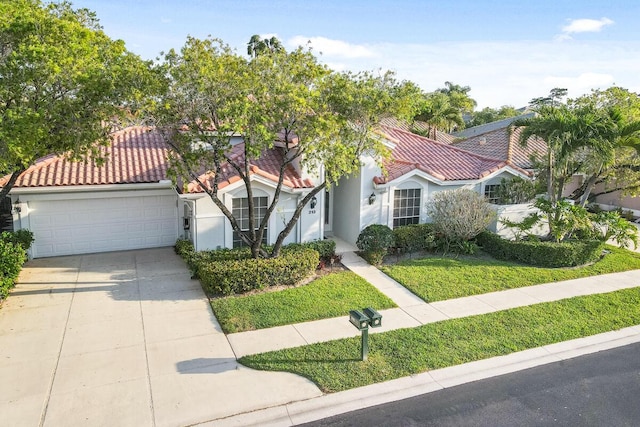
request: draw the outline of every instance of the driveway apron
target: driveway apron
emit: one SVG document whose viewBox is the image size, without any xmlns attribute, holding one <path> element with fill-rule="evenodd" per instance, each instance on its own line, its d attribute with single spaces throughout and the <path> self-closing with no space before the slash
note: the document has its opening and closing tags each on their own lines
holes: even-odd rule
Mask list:
<svg viewBox="0 0 640 427">
<path fill-rule="evenodd" d="M 254 371 L 238 364 L 233 351 L 214 316 L 198 281 L 192 280 L 184 262 L 169 248 L 154 249 L 29 260 L 22 273 L 18 284 L 0 310 L 0 409 L 3 425 L 22 426 L 98 425 L 141 426 L 178 426 L 198 423 L 321 395 L 319 389 L 309 381 L 291 374 Z"/>
</svg>

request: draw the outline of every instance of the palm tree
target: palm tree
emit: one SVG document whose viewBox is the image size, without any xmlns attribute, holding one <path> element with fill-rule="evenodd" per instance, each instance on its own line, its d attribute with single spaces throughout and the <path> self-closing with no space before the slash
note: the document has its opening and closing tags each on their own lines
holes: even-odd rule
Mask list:
<svg viewBox="0 0 640 427">
<path fill-rule="evenodd" d="M 610 157 L 613 146 L 613 134 L 611 118 L 606 112 L 589 105 L 585 106 L 574 106 L 545 104 L 539 106 L 535 117 L 517 120 L 512 123 L 511 128 L 523 127 L 519 140 L 522 145 L 526 145 L 530 137 L 538 137 L 546 142 L 548 147 L 544 165 L 546 172 L 548 197 L 552 204 L 561 198 L 566 181 L 574 174 L 580 171 L 588 158 L 594 156 L 605 162 Z"/>
<path fill-rule="evenodd" d="M 445 88 L 438 89 L 437 92 L 445 94 L 449 99 L 449 103 L 461 113 L 471 113 L 477 105 L 477 102 L 468 95 L 471 90 L 470 86 L 462 86 L 446 80 L 445 84 Z"/>
<path fill-rule="evenodd" d="M 609 143 L 605 143 L 599 144 L 600 150 L 594 150 L 590 151 L 583 165 L 583 171 L 588 177 L 577 191 L 576 199 L 579 197 L 579 202 L 581 206 L 585 206 L 593 189 L 597 183 L 601 181 L 603 177 L 616 168 L 616 162 L 618 158 L 624 158 L 623 152 L 631 149 L 637 157 L 640 152 L 640 120 L 627 121 L 621 113 L 619 109 L 615 107 L 611 107 L 606 110 L 607 117 L 602 121 L 601 125 L 607 129 L 603 133 L 602 137 L 607 138 Z"/>
<path fill-rule="evenodd" d="M 270 38 L 262 38 L 258 35 L 253 35 L 247 45 L 247 52 L 250 57 L 255 58 L 260 55 L 267 53 L 283 52 L 284 48 L 279 40 L 274 36 Z"/>
<path fill-rule="evenodd" d="M 428 123 L 428 133 L 427 137 L 431 138 L 435 140 L 437 137 L 437 130 L 442 129 L 450 132 L 455 125 L 464 126 L 464 121 L 460 110 L 451 105 L 448 96 L 440 92 L 434 92 L 426 96 L 424 105 L 414 119 Z"/>
</svg>

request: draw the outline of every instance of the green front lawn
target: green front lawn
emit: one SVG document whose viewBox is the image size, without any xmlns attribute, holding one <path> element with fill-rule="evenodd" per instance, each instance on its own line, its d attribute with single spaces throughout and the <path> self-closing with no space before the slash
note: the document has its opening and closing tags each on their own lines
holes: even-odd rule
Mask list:
<svg viewBox="0 0 640 427">
<path fill-rule="evenodd" d="M 377 309 L 383 309 L 397 307 L 392 301 L 363 279 L 351 272 L 347 271 L 326 275 L 304 286 L 267 293 L 216 299 L 211 302 L 213 310 L 225 333 L 231 333 L 277 326 L 340 316 L 348 316 L 348 310 L 366 307 L 373 307 Z"/>
<path fill-rule="evenodd" d="M 458 258 L 434 257 L 403 261 L 395 265 L 383 266 L 381 270 L 427 302 L 443 300 L 539 284 L 636 269 L 640 269 L 640 254 L 611 246 L 606 246 L 610 253 L 593 265 L 575 268 L 539 268 L 486 257 L 462 257 Z"/>
<path fill-rule="evenodd" d="M 512 309 L 488 314 L 433 323 L 416 328 L 404 329 L 370 335 L 369 360 L 360 362 L 360 338 L 351 338 L 243 357 L 239 362 L 252 368 L 267 370 L 293 372 L 314 381 L 324 392 L 334 392 L 380 382 L 445 367 L 506 354 L 527 349 L 640 324 L 640 289 L 634 288 L 605 294 L 591 295 Z"/>
</svg>

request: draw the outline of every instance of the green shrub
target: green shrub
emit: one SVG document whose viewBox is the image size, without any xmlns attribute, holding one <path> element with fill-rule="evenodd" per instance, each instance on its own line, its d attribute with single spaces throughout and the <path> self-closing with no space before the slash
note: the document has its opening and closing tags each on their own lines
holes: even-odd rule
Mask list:
<svg viewBox="0 0 640 427">
<path fill-rule="evenodd" d="M 477 241 L 487 253 L 498 259 L 515 261 L 540 267 L 566 267 L 582 265 L 596 261 L 601 257 L 605 242 L 594 240 L 557 242 L 523 241 L 511 241 L 503 239 L 495 233 L 484 231 L 477 237 Z"/>
<path fill-rule="evenodd" d="M 436 192 L 426 204 L 427 212 L 432 221 L 437 237 L 437 243 L 440 249 L 446 252 L 452 250 L 456 252 L 465 252 L 473 246 L 463 243 L 473 239 L 491 223 L 496 214 L 492 209 L 483 196 L 471 190 L 464 189 Z"/>
<path fill-rule="evenodd" d="M 14 244 L 13 242 L 4 240 L 4 232 L 1 240 L 0 238 L 0 299 L 5 298 L 8 294 L 9 290 L 15 285 L 15 280 L 18 276 L 24 263 L 27 258 L 26 253 L 21 244 Z"/>
<path fill-rule="evenodd" d="M 5 242 L 9 242 L 20 246 L 25 252 L 29 250 L 34 240 L 33 233 L 29 230 L 25 229 L 21 229 L 13 232 L 6 231 L 1 233 L 0 240 Z"/>
<path fill-rule="evenodd" d="M 335 256 L 336 243 L 332 240 L 327 239 L 325 240 L 316 240 L 308 242 L 303 243 L 302 246 L 306 248 L 312 249 L 317 251 L 321 260 L 327 261 L 331 259 Z M 283 250 L 286 250 L 292 245 L 288 245 L 283 248 Z"/>
<path fill-rule="evenodd" d="M 357 238 L 356 244 L 362 253 L 363 256 L 370 264 L 377 265 L 381 264 L 384 256 L 387 252 L 389 248 L 393 246 L 394 242 L 394 236 L 393 232 L 388 226 L 379 224 L 375 224 L 365 227 Z"/>
<path fill-rule="evenodd" d="M 435 249 L 435 234 L 432 224 L 410 224 L 412 225 L 401 226 L 393 229 L 394 241 L 394 247 L 401 253 L 411 253 L 417 251 Z"/>
<path fill-rule="evenodd" d="M 190 240 L 182 239 L 178 239 L 176 243 L 174 248 L 176 253 L 180 256 L 184 258 L 194 253 L 195 251 L 193 244 Z"/>
<path fill-rule="evenodd" d="M 313 249 L 303 248 L 296 249 L 290 248 L 282 251 L 280 257 L 274 258 L 217 259 L 213 261 L 205 255 L 197 260 L 197 274 L 206 292 L 218 295 L 230 295 L 236 293 L 241 293 L 277 285 L 293 285 L 313 273 L 319 261 L 319 253 Z M 222 251 L 210 251 L 209 254 Z M 228 255 L 229 249 L 224 253 Z"/>
<path fill-rule="evenodd" d="M 537 192 L 536 183 L 531 180 L 518 177 L 514 177 L 509 179 L 502 178 L 497 190 L 498 204 L 502 205 L 527 203 L 534 199 Z"/>
</svg>

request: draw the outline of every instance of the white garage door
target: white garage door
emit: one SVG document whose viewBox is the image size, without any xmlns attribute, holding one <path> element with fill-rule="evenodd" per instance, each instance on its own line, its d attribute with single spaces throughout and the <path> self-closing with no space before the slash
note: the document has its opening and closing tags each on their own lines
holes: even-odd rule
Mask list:
<svg viewBox="0 0 640 427">
<path fill-rule="evenodd" d="M 131 197 L 119 197 L 92 199 L 29 201 L 29 228 L 33 231 L 35 240 L 32 251 L 33 257 L 43 257 L 169 246 L 175 244 L 178 224 L 175 194 Z"/>
</svg>

